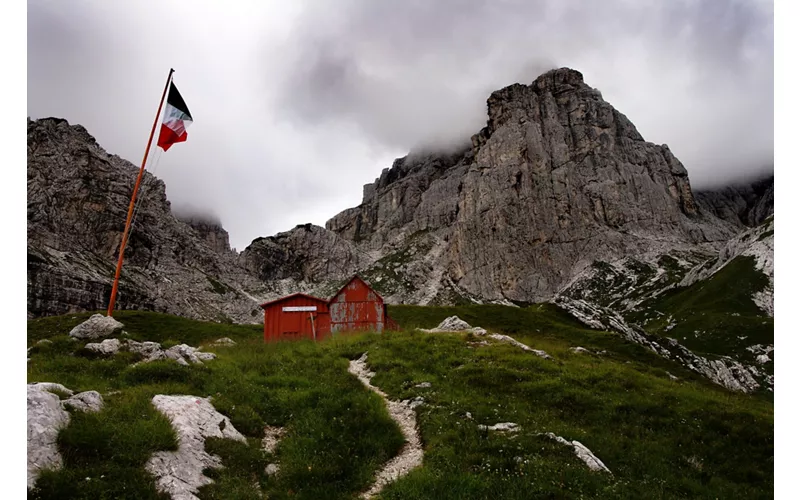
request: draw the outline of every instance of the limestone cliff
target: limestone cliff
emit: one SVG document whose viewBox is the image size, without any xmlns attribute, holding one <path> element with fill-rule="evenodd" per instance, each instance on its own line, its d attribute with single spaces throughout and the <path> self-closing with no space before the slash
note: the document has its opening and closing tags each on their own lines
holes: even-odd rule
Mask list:
<svg viewBox="0 0 800 500">
<path fill-rule="evenodd" d="M 565 67 L 545 73 L 529 85 L 515 84 L 495 92 L 488 98 L 488 123 L 466 146 L 447 152 L 415 152 L 395 161 L 373 184 L 365 185 L 362 205 L 344 211 L 328 221 L 326 229 L 357 247 L 368 262 L 353 263 L 394 302 L 439 303 L 462 301 L 536 302 L 549 299 L 579 273 L 596 260 L 609 260 L 644 252 L 693 251 L 712 256 L 736 231 L 735 225 L 721 220 L 697 206 L 685 168 L 666 146 L 647 143 L 624 115 L 603 99 L 601 93 L 586 84 L 580 72 Z M 337 273 L 330 267 L 308 263 L 329 257 L 323 252 L 305 254 L 305 266 L 318 271 L 307 279 L 323 281 Z M 289 248 L 296 248 L 304 235 L 298 232 Z"/>
</svg>

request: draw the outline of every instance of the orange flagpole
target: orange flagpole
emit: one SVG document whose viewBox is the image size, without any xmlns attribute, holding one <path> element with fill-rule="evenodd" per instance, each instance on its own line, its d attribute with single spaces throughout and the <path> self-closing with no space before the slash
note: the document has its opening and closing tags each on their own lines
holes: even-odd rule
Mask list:
<svg viewBox="0 0 800 500">
<path fill-rule="evenodd" d="M 167 81 L 165 85 L 154 122 L 151 131 L 138 176 L 136 180 L 128 211 L 125 228 L 121 242 L 115 276 L 107 312 L 107 316 L 111 317 L 113 313 L 123 261 L 124 251 L 126 246 L 133 215 L 137 193 L 144 173 L 146 163 L 151 146 L 153 137 L 160 117 L 164 99 L 169 86 L 174 69 L 170 69 Z"/>
</svg>

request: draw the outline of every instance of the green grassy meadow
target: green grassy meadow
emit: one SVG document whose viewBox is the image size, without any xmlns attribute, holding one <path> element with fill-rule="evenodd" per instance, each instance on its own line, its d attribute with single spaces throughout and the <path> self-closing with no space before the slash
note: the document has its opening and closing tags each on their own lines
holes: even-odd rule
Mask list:
<svg viewBox="0 0 800 500">
<path fill-rule="evenodd" d="M 58 382 L 75 391 L 98 390 L 107 404 L 99 414 L 72 413 L 71 423 L 58 435 L 65 468 L 43 474 L 28 498 L 132 499 L 161 498 L 143 465 L 154 451 L 175 449 L 178 443 L 169 423 L 149 402 L 155 394 L 189 394 L 207 398 L 248 438 L 248 445 L 227 440 L 207 440 L 206 450 L 220 456 L 225 468 L 206 472 L 215 482 L 199 491 L 202 499 L 353 499 L 369 487 L 376 471 L 400 450 L 404 439 L 379 398 L 347 372 L 348 361 L 368 352 L 368 365 L 376 374 L 372 381 L 393 399 L 424 398 L 425 404 L 416 408 L 425 453 L 423 466 L 384 489 L 381 499 L 680 498 L 773 498 L 773 404 L 767 400 L 729 392 L 613 333 L 589 330 L 554 306 L 536 305 L 525 308 L 498 306 L 428 307 L 390 306 L 389 313 L 405 329 L 399 332 L 343 334 L 317 344 L 307 340 L 264 345 L 261 326 L 206 323 L 157 313 L 124 311 L 116 315 L 132 339 L 199 346 L 224 336 L 236 340 L 236 347 L 207 347 L 218 359 L 187 367 L 167 360 L 132 366 L 137 359 L 127 352 L 105 359 L 90 355 L 66 334 L 90 313 L 28 320 L 28 382 Z M 461 333 L 429 334 L 415 329 L 432 327 L 453 313 L 475 326 L 511 336 L 554 357 L 548 361 L 512 346 Z M 586 445 L 614 474 L 592 472 L 567 448 L 539 434 L 548 431 Z M 259 449 L 265 425 L 282 426 L 288 431 L 272 455 Z M 501 421 L 520 424 L 520 432 L 503 434 L 478 429 Z M 280 473 L 269 477 L 264 470 L 267 463 L 280 463 Z M 594 353 L 572 354 L 573 346 L 582 346 Z M 52 344 L 34 345 L 46 337 Z M 414 387 L 428 381 L 431 388 Z"/>
</svg>

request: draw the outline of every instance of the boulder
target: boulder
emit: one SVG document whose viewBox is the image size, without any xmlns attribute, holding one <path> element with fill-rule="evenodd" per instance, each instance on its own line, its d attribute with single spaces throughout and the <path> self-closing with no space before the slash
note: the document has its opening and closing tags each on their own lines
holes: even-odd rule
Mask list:
<svg viewBox="0 0 800 500">
<path fill-rule="evenodd" d="M 94 314 L 87 320 L 74 327 L 70 332 L 70 336 L 77 339 L 98 339 L 108 337 L 121 331 L 124 326 L 123 324 L 111 317 L 100 314 Z"/>
<path fill-rule="evenodd" d="M 164 359 L 163 352 L 159 343 L 150 341 L 140 342 L 131 340 L 127 340 L 126 344 L 127 348 L 130 352 L 137 353 L 143 356 L 147 362 L 159 359 Z"/>
<path fill-rule="evenodd" d="M 181 344 L 172 347 L 164 351 L 166 358 L 174 360 L 180 364 L 188 366 L 190 363 L 195 364 L 202 364 L 201 359 L 196 354 L 197 349 L 185 344 Z"/>
<path fill-rule="evenodd" d="M 77 394 L 63 401 L 61 406 L 70 407 L 76 410 L 87 412 L 99 412 L 104 405 L 103 399 L 99 392 L 95 391 L 86 391 Z"/>
<path fill-rule="evenodd" d="M 444 331 L 462 331 L 471 329 L 470 325 L 456 316 L 451 316 L 442 321 L 436 328 L 436 329 Z"/>
<path fill-rule="evenodd" d="M 116 354 L 120 349 L 122 345 L 119 339 L 106 339 L 99 343 L 87 343 L 85 347 L 86 349 L 101 355 L 108 356 Z"/>
</svg>

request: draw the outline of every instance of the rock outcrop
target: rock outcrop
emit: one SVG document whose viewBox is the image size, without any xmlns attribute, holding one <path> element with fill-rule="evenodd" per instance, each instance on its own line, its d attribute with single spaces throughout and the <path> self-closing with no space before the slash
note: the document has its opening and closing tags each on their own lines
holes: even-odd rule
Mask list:
<svg viewBox="0 0 800 500">
<path fill-rule="evenodd" d="M 774 213 L 774 175 L 768 175 L 748 183 L 740 183 L 715 189 L 698 190 L 695 194 L 698 205 L 718 217 L 731 223 L 745 227 L 754 227 L 763 223 L 768 217 Z"/>
<path fill-rule="evenodd" d="M 205 242 L 211 249 L 220 254 L 226 254 L 231 252 L 228 233 L 222 226 L 220 221 L 210 216 L 188 215 L 178 215 L 177 218 L 192 227 L 198 234 L 201 240 Z"/>
<path fill-rule="evenodd" d="M 63 460 L 57 448 L 56 441 L 59 431 L 69 423 L 69 415 L 62 407 L 59 397 L 55 394 L 34 385 L 27 385 L 27 485 L 29 489 L 33 487 L 41 470 L 50 469 L 57 469 L 62 466 Z"/>
<path fill-rule="evenodd" d="M 33 488 L 42 470 L 56 470 L 61 468 L 63 464 L 63 459 L 58 451 L 57 440 L 59 432 L 69 424 L 70 418 L 67 408 L 82 411 L 96 412 L 101 410 L 103 406 L 102 396 L 97 391 L 88 391 L 75 394 L 69 389 L 60 384 L 43 382 L 27 384 L 27 489 Z M 52 391 L 71 396 L 63 401 Z"/>
<path fill-rule="evenodd" d="M 160 360 L 172 360 L 184 366 L 188 366 L 192 364 L 201 364 L 205 361 L 216 359 L 216 354 L 208 352 L 203 352 L 199 349 L 185 344 L 176 345 L 164 350 L 159 343 L 150 341 L 140 342 L 132 340 L 107 339 L 99 343 L 87 343 L 84 348 L 103 356 L 113 356 L 123 349 L 140 355 L 142 359 L 141 363 L 147 363 Z"/>
<path fill-rule="evenodd" d="M 107 153 L 83 127 L 57 118 L 28 121 L 27 199 L 28 233 L 28 315 L 32 317 L 86 310 L 104 310 L 108 303 L 129 202 L 138 168 L 120 157 Z M 118 309 L 139 309 L 160 311 L 198 319 L 257 323 L 259 300 L 251 295 L 261 293 L 261 284 L 239 265 L 236 256 L 227 246 L 227 236 L 222 230 L 178 220 L 172 213 L 163 182 L 146 171 L 138 197 L 134 221 L 126 249 L 117 304 Z"/>
<path fill-rule="evenodd" d="M 156 477 L 156 486 L 159 492 L 168 494 L 175 500 L 196 500 L 199 488 L 214 481 L 203 474 L 204 469 L 222 467 L 221 457 L 206 452 L 204 448 L 205 439 L 211 437 L 230 439 L 246 443 L 245 437 L 237 431 L 229 419 L 216 411 L 209 399 L 188 395 L 157 395 L 153 397 L 152 404 L 169 419 L 178 437 L 178 451 L 158 451 L 146 462 L 145 469 Z"/>
<path fill-rule="evenodd" d="M 570 441 L 560 436 L 555 435 L 554 433 L 548 432 L 543 435 L 559 443 L 572 448 L 576 456 L 584 462 L 590 470 L 606 472 L 610 474 L 611 472 L 600 459 L 595 456 L 586 446 L 577 441 Z"/>
</svg>

